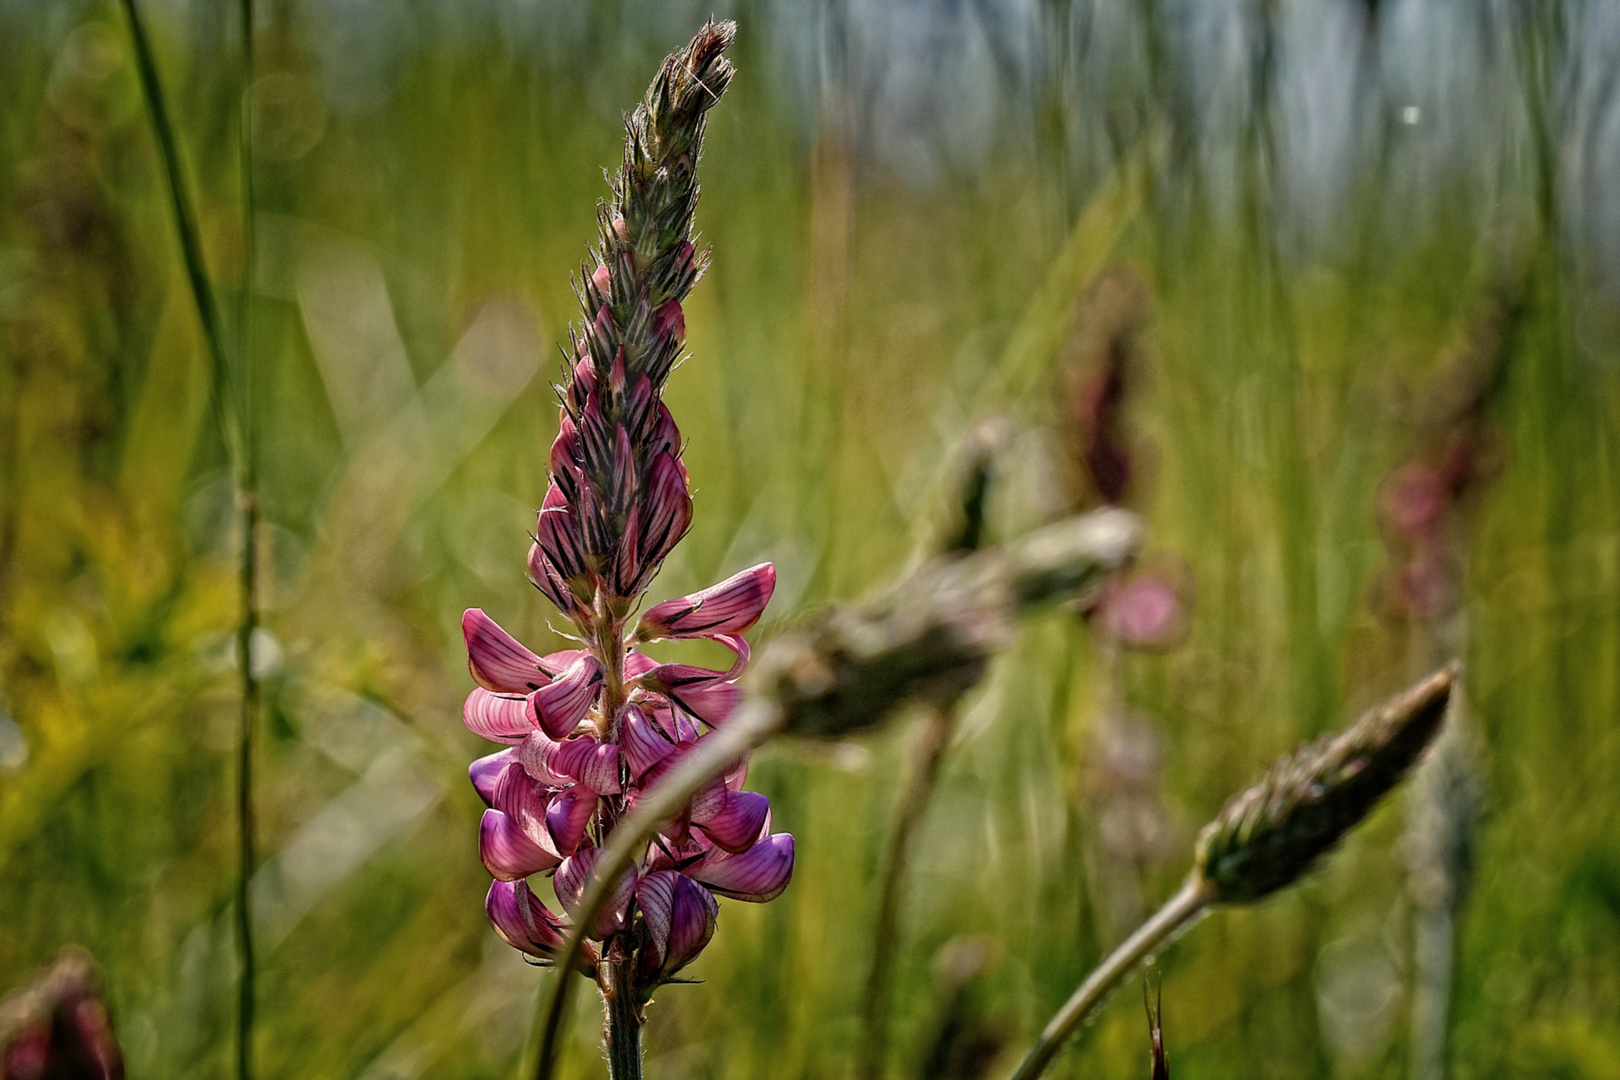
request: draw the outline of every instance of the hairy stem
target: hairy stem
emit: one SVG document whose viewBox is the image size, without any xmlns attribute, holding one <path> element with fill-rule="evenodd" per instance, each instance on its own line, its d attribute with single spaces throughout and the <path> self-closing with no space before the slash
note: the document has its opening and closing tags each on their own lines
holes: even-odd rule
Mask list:
<svg viewBox="0 0 1620 1080">
<path fill-rule="evenodd" d="M 897 951 L 900 898 L 912 844 L 925 813 L 938 773 L 938 768 L 953 728 L 953 712 L 947 704 L 932 705 L 921 719 L 910 779 L 897 808 L 894 828 L 884 860 L 874 932 L 872 959 L 864 994 L 863 1015 L 865 1019 L 857 1074 L 867 1080 L 877 1080 L 883 1075 L 894 959 Z"/>
<path fill-rule="evenodd" d="M 1094 969 L 1048 1024 L 1026 1055 L 1010 1080 L 1031 1080 L 1043 1074 L 1063 1045 L 1079 1028 L 1089 1021 L 1126 978 L 1153 953 L 1171 940 L 1206 910 L 1213 900 L 1212 891 L 1196 874 L 1156 913 Z"/>
<path fill-rule="evenodd" d="M 618 962 L 602 961 L 599 978 L 603 986 L 605 1020 L 604 1027 L 604 1041 L 607 1052 L 610 1080 L 641 1080 L 641 1018 L 639 1014 L 631 959 Z"/>
</svg>

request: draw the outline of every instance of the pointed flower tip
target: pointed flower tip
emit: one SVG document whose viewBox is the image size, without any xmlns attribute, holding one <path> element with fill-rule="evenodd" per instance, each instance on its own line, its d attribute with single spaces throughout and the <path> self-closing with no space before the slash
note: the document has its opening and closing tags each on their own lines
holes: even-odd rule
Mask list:
<svg viewBox="0 0 1620 1080">
<path fill-rule="evenodd" d="M 1233 797 L 1198 836 L 1194 868 L 1216 903 L 1251 903 L 1289 885 L 1307 872 L 1401 780 L 1440 730 L 1461 666 L 1454 662 L 1368 712 L 1339 735 L 1310 744 L 1279 760 L 1259 783 Z"/>
<path fill-rule="evenodd" d="M 774 592 L 776 573 L 773 563 L 765 562 L 744 570 L 721 582 L 699 592 L 660 603 L 644 613 L 638 624 L 636 634 L 639 640 L 648 641 L 666 638 L 706 637 L 741 634 L 752 628 L 762 615 Z"/>
</svg>

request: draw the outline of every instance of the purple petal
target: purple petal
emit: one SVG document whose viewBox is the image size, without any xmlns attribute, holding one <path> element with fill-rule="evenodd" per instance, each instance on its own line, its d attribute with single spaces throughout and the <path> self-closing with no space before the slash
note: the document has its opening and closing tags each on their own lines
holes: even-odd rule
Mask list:
<svg viewBox="0 0 1620 1080">
<path fill-rule="evenodd" d="M 685 710 L 712 727 L 719 727 L 726 721 L 742 700 L 743 694 L 741 687 L 731 683 L 720 683 L 710 686 L 669 693 L 670 697 Z"/>
<path fill-rule="evenodd" d="M 535 729 L 529 718 L 527 702 L 524 697 L 496 694 L 479 687 L 470 692 L 464 703 L 463 718 L 465 726 L 474 733 L 490 741 L 515 744 Z"/>
<path fill-rule="evenodd" d="M 765 795 L 751 792 L 731 792 L 723 787 L 727 794 L 719 809 L 702 820 L 694 807 L 693 823 L 707 834 L 717 846 L 729 852 L 738 853 L 746 851 L 754 844 L 769 813 L 769 800 Z"/>
<path fill-rule="evenodd" d="M 530 839 L 511 818 L 497 810 L 485 810 L 480 829 L 480 858 L 493 877 L 505 881 L 513 881 L 557 865 L 559 860 Z"/>
<path fill-rule="evenodd" d="M 584 848 L 563 861 L 553 880 L 559 901 L 567 912 L 572 916 L 577 914 L 595 865 L 600 858 L 601 848 Z M 596 939 L 605 938 L 623 927 L 629 902 L 634 894 L 637 880 L 636 872 L 633 867 L 627 869 L 616 884 L 612 894 L 587 936 Z"/>
<path fill-rule="evenodd" d="M 492 803 L 492 808 L 507 816 L 526 836 L 556 859 L 560 859 L 564 853 L 554 849 L 551 837 L 546 827 L 547 811 L 552 792 L 549 786 L 531 779 L 519 763 L 508 767 L 497 780 Z"/>
<path fill-rule="evenodd" d="M 494 930 L 508 945 L 530 955 L 543 958 L 552 957 L 563 943 L 563 924 L 532 892 L 524 881 L 506 882 L 494 881 L 486 897 L 486 913 Z"/>
<path fill-rule="evenodd" d="M 581 735 L 562 741 L 551 740 L 544 732 L 534 731 L 519 747 L 520 758 L 529 774 L 543 780 L 549 776 L 565 777 L 585 785 L 600 794 L 615 794 L 621 791 L 618 744 L 600 742 L 590 735 Z"/>
<path fill-rule="evenodd" d="M 596 810 L 600 797 L 580 784 L 565 791 L 553 799 L 545 815 L 546 825 L 553 845 L 559 855 L 569 855 L 575 852 L 584 838 L 586 830 Z"/>
<path fill-rule="evenodd" d="M 527 702 L 530 727 L 538 726 L 554 739 L 561 739 L 572 733 L 595 700 L 604 678 L 603 665 L 593 656 L 585 655 L 574 661 L 552 682 L 529 695 Z"/>
<path fill-rule="evenodd" d="M 474 608 L 463 613 L 462 626 L 469 655 L 469 669 L 475 681 L 485 689 L 501 693 L 526 694 L 549 681 L 549 674 L 542 671 L 539 657 L 520 644 L 481 610 Z"/>
<path fill-rule="evenodd" d="M 632 780 L 640 780 L 648 771 L 675 751 L 675 746 L 658 728 L 642 709 L 632 704 L 625 707 L 620 714 L 620 744 L 623 749 Z"/>
<path fill-rule="evenodd" d="M 644 640 L 744 633 L 758 621 L 773 593 L 776 574 L 772 563 L 763 563 L 743 571 L 708 589 L 656 605 L 643 614 L 637 626 L 637 637 Z"/>
<path fill-rule="evenodd" d="M 657 974 L 666 978 L 697 956 L 713 936 L 719 908 L 709 892 L 681 873 L 670 869 L 643 875 L 638 883 L 636 891 L 639 906 L 647 922 L 652 942 Z"/>
<path fill-rule="evenodd" d="M 713 891 L 732 898 L 753 902 L 764 902 L 775 898 L 787 887 L 792 875 L 794 860 L 794 843 L 791 834 L 781 833 L 762 838 L 744 853 L 733 855 L 713 851 L 687 871 L 693 878 Z"/>
<path fill-rule="evenodd" d="M 517 750 L 512 747 L 473 761 L 469 767 L 469 777 L 476 791 L 487 806 L 492 806 L 496 784 L 503 770 L 509 765 L 518 762 Z"/>
</svg>

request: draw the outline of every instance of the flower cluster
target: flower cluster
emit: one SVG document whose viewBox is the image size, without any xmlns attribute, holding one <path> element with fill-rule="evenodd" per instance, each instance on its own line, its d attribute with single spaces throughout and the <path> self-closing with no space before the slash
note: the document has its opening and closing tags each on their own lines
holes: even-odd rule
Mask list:
<svg viewBox="0 0 1620 1080">
<path fill-rule="evenodd" d="M 585 323 L 573 336 L 558 435 L 550 450 L 550 477 L 528 562 L 532 583 L 578 628 L 581 648 L 541 656 L 531 652 L 475 608 L 462 618 L 474 688 L 465 702 L 464 721 L 470 730 L 507 748 L 473 763 L 470 779 L 487 805 L 480 832 L 481 859 L 494 878 L 486 908 L 495 930 L 512 946 L 544 961 L 556 957 L 567 928 L 526 884 L 531 874 L 549 874 L 565 914 L 577 911 L 606 840 L 620 819 L 738 705 L 749 648 L 742 635 L 758 621 L 774 589 L 774 567 L 762 563 L 704 591 L 653 606 L 629 625 L 643 592 L 692 519 L 691 497 L 678 428 L 662 400 L 663 387 L 685 344 L 683 301 L 705 266 L 690 240 L 704 114 L 730 81 L 731 67 L 721 56 L 734 28 L 714 23 L 666 60 L 641 106 L 628 118 L 625 159 L 599 215 L 600 243 L 579 287 Z M 616 986 L 628 973 L 641 997 L 693 959 L 715 932 L 718 896 L 765 902 L 782 892 L 791 877 L 795 852 L 791 835 L 773 834 L 767 797 L 742 790 L 747 762 L 739 761 L 666 823 L 638 863 L 614 884 L 611 901 L 587 928 L 584 963 L 614 965 Z M 634 647 L 653 640 L 695 638 L 716 641 L 736 654 L 729 671 L 658 662 Z"/>
</svg>

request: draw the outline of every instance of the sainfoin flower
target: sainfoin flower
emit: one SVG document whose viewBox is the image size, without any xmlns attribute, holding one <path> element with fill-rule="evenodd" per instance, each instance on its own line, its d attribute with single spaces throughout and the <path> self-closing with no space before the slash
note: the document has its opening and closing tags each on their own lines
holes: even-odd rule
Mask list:
<svg viewBox="0 0 1620 1080">
<path fill-rule="evenodd" d="M 725 724 L 742 696 L 736 682 L 749 660 L 745 633 L 757 623 L 773 592 L 776 572 L 768 562 L 743 570 L 711 588 L 635 612 L 660 565 L 690 525 L 692 504 L 680 433 L 661 396 L 685 342 L 682 303 L 707 262 L 691 243 L 696 164 L 707 110 L 729 83 L 732 68 L 720 55 L 735 31 L 730 24 L 713 24 L 666 60 L 643 103 L 628 120 L 625 158 L 599 214 L 600 242 L 579 286 L 584 322 L 572 335 L 558 433 L 550 451 L 550 484 L 538 514 L 528 566 L 531 581 L 577 628 L 580 648 L 538 656 L 476 608 L 465 612 L 463 626 L 474 687 L 464 705 L 467 728 L 504 748 L 471 764 L 470 779 L 487 806 L 480 826 L 480 855 L 494 880 L 485 905 L 491 924 L 509 945 L 545 963 L 557 955 L 614 825 L 711 730 Z M 698 955 L 715 932 L 719 896 L 762 903 L 784 891 L 794 868 L 793 838 L 773 831 L 767 797 L 744 790 L 746 761 L 739 761 L 665 824 L 641 858 L 614 886 L 611 901 L 585 930 L 585 963 L 602 973 L 603 989 L 633 984 L 639 1001 Z M 736 657 L 727 671 L 658 661 L 634 646 L 666 638 L 717 641 Z M 550 875 L 561 911 L 552 911 L 528 884 L 533 875 Z"/>
</svg>

